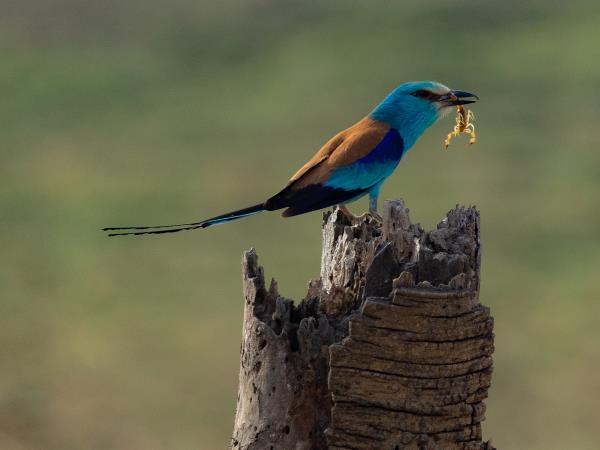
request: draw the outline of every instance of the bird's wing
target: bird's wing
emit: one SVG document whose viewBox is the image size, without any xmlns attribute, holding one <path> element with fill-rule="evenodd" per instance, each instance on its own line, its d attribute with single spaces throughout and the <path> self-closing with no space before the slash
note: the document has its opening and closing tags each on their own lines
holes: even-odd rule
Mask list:
<svg viewBox="0 0 600 450">
<path fill-rule="evenodd" d="M 351 127 L 339 133 L 327 142 L 308 163 L 293 175 L 285 188 L 265 203 L 267 209 L 272 210 L 288 207 L 303 212 L 319 209 L 345 202 L 362 195 L 368 190 L 363 186 L 357 186 L 356 189 L 351 186 L 333 189 L 323 186 L 327 181 L 334 170 L 350 166 L 355 162 L 369 154 L 383 139 L 391 128 L 387 125 L 367 117 Z"/>
<path fill-rule="evenodd" d="M 292 176 L 286 188 L 293 186 L 300 187 L 325 182 L 329 174 L 336 168 L 349 165 L 364 157 L 370 153 L 384 137 L 390 128 L 387 124 L 366 117 L 353 126 L 339 133 L 331 139 L 317 152 L 313 158 L 309 161 Z"/>
</svg>

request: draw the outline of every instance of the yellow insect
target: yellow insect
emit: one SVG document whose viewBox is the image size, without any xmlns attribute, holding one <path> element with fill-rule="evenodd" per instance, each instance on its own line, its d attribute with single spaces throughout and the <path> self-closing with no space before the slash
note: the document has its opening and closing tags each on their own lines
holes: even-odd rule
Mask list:
<svg viewBox="0 0 600 450">
<path fill-rule="evenodd" d="M 476 118 L 471 110 L 466 110 L 462 104 L 457 107 L 456 123 L 452 132 L 449 133 L 444 143 L 446 150 L 450 144 L 450 142 L 454 137 L 458 136 L 463 133 L 470 135 L 469 145 L 472 145 L 476 143 L 476 136 L 474 124 L 472 122 Z"/>
</svg>

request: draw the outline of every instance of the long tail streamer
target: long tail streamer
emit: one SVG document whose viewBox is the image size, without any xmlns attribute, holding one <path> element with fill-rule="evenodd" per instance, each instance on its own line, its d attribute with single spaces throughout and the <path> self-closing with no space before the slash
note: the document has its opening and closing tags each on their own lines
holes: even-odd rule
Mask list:
<svg viewBox="0 0 600 450">
<path fill-rule="evenodd" d="M 203 228 L 235 220 L 255 214 L 265 210 L 265 204 L 262 203 L 246 208 L 231 212 L 198 222 L 187 223 L 167 225 L 149 226 L 106 227 L 101 230 L 109 233 L 108 237 L 116 236 L 139 235 L 161 234 L 172 233 L 188 230 Z"/>
</svg>

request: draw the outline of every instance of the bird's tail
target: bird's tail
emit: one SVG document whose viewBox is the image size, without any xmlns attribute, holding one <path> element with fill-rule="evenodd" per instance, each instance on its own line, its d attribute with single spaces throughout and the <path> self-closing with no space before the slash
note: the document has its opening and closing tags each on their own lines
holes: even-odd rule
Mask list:
<svg viewBox="0 0 600 450">
<path fill-rule="evenodd" d="M 256 205 L 224 214 L 198 222 L 168 225 L 150 226 L 109 227 L 101 229 L 110 233 L 107 236 L 141 235 L 152 234 L 160 234 L 173 233 L 186 230 L 191 230 L 199 228 L 203 228 L 235 220 L 258 213 L 266 209 L 264 203 L 261 203 Z"/>
</svg>

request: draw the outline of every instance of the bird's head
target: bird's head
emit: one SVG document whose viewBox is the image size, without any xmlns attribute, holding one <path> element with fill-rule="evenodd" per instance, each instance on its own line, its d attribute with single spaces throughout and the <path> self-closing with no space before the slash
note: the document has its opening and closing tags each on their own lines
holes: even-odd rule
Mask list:
<svg viewBox="0 0 600 450">
<path fill-rule="evenodd" d="M 405 149 L 410 148 L 421 134 L 430 126 L 446 114 L 455 106 L 473 103 L 479 98 L 475 95 L 464 91 L 450 89 L 441 83 L 430 81 L 406 82 L 395 89 L 373 110 L 369 116 L 374 119 L 387 123 L 398 131 L 404 140 Z"/>
</svg>

